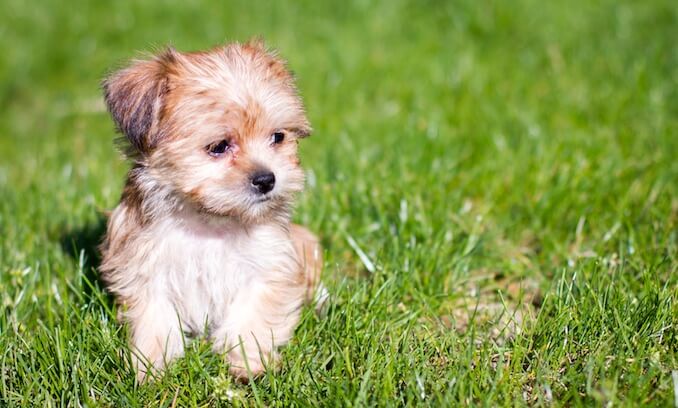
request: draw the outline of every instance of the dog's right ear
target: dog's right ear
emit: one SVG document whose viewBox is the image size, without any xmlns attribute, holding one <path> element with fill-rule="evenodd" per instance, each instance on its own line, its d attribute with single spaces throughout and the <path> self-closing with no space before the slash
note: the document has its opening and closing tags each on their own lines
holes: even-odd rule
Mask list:
<svg viewBox="0 0 678 408">
<path fill-rule="evenodd" d="M 168 81 L 168 75 L 176 63 L 177 52 L 170 48 L 153 59 L 146 61 L 136 61 L 130 66 L 114 73 L 104 80 L 103 87 L 106 105 L 119 131 L 124 134 L 135 152 L 146 155 L 156 146 L 160 138 L 157 127 L 159 115 L 163 107 L 164 97 L 169 90 Z"/>
</svg>

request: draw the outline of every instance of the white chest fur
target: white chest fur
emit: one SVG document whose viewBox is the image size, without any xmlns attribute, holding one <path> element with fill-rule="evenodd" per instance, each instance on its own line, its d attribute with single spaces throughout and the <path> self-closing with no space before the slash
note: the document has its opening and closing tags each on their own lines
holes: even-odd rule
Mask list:
<svg viewBox="0 0 678 408">
<path fill-rule="evenodd" d="M 293 280 L 298 271 L 294 248 L 286 231 L 277 225 L 261 225 L 245 227 L 227 222 L 209 225 L 200 220 L 189 218 L 170 218 L 156 224 L 147 232 L 153 248 L 137 271 L 143 275 L 150 298 L 166 299 L 183 325 L 182 330 L 199 334 L 203 329 L 221 325 L 230 314 L 241 314 L 245 306 L 236 302 L 236 298 L 252 292 L 252 296 L 270 283 Z"/>
<path fill-rule="evenodd" d="M 145 376 L 144 364 L 160 367 L 183 352 L 184 334 L 207 335 L 217 352 L 226 352 L 231 365 L 230 370 L 238 376 L 244 375 L 244 361 L 248 361 L 249 369 L 261 373 L 266 359 L 275 359 L 275 349 L 289 340 L 297 324 L 307 291 L 309 277 L 301 262 L 287 227 L 276 223 L 246 226 L 226 219 L 206 219 L 196 214 L 174 213 L 147 225 L 134 236 L 123 239 L 114 228 L 128 218 L 125 207 L 121 206 L 113 213 L 108 232 L 118 240 L 109 246 L 103 269 L 107 274 L 108 288 L 127 304 L 123 317 L 131 326 L 131 341 L 140 377 Z"/>
</svg>

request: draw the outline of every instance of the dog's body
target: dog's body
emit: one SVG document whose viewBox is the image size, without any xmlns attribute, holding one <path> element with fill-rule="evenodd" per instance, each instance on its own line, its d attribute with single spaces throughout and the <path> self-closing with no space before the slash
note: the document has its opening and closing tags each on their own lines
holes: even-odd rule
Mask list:
<svg viewBox="0 0 678 408">
<path fill-rule="evenodd" d="M 183 352 L 184 334 L 207 334 L 217 352 L 226 352 L 234 375 L 260 374 L 268 363 L 274 363 L 277 347 L 287 342 L 295 329 L 303 302 L 313 297 L 322 263 L 318 240 L 304 228 L 290 223 L 290 208 L 294 194 L 303 188 L 303 176 L 297 157 L 297 140 L 311 131 L 291 77 L 281 60 L 257 44 L 233 44 L 204 53 L 183 54 L 170 50 L 153 60 L 138 62 L 105 81 L 106 102 L 118 127 L 128 139 L 136 165 L 130 170 L 120 203 L 110 217 L 103 247 L 102 276 L 124 310 L 124 319 L 131 324 L 131 341 L 141 379 L 150 367 L 158 368 Z"/>
</svg>

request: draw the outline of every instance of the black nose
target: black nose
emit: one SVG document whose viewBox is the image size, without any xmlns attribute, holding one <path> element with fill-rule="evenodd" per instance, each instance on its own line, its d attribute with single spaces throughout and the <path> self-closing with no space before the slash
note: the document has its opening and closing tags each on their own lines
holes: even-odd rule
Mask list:
<svg viewBox="0 0 678 408">
<path fill-rule="evenodd" d="M 268 171 L 261 171 L 254 174 L 251 179 L 251 183 L 262 195 L 272 190 L 275 184 L 275 176 L 272 172 Z"/>
</svg>

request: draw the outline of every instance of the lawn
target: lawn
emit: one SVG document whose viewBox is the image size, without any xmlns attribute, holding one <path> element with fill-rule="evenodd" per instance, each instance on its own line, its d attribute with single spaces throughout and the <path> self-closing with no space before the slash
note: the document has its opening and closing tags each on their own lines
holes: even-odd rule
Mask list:
<svg viewBox="0 0 678 408">
<path fill-rule="evenodd" d="M 2 0 L 0 12 L 0 406 L 184 406 L 255 405 L 278 406 L 464 405 L 673 406 L 678 390 L 678 224 L 678 6 L 675 1 L 460 1 L 224 2 L 115 2 Z M 179 50 L 194 50 L 258 35 L 285 55 L 296 74 L 315 132 L 300 145 L 308 183 L 293 217 L 319 234 L 326 250 L 323 279 L 333 298 L 323 317 L 306 310 L 292 342 L 284 348 L 281 369 L 247 385 L 235 384 L 224 362 L 203 339 L 190 343 L 186 356 L 172 364 L 164 377 L 139 385 L 130 366 L 126 327 L 116 323 L 116 308 L 97 278 L 98 246 L 107 212 L 117 204 L 128 165 L 115 150 L 113 125 L 103 105 L 99 80 L 127 59 L 172 43 Z"/>
</svg>

